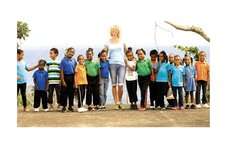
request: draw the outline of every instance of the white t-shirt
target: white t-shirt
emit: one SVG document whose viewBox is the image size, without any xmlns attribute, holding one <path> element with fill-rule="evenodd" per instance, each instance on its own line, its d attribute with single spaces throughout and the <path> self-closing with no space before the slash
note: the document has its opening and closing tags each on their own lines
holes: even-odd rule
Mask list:
<svg viewBox="0 0 230 142">
<path fill-rule="evenodd" d="M 126 65 L 126 69 L 125 78 L 128 82 L 129 81 L 137 80 L 138 75 L 136 71 L 134 71 L 130 70 Z M 127 64 L 130 66 L 136 66 L 136 61 L 135 60 L 129 61 L 127 59 Z"/>
</svg>

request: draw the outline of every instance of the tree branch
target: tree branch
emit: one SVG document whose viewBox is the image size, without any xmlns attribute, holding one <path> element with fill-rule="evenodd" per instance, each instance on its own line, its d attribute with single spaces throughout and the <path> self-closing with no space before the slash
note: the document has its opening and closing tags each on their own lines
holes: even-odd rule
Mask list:
<svg viewBox="0 0 230 142">
<path fill-rule="evenodd" d="M 170 25 L 179 30 L 188 31 L 194 32 L 198 34 L 203 37 L 206 41 L 210 42 L 210 38 L 205 33 L 202 29 L 203 28 L 192 26 L 183 26 L 174 24 L 168 21 L 166 21 L 164 22 Z"/>
</svg>

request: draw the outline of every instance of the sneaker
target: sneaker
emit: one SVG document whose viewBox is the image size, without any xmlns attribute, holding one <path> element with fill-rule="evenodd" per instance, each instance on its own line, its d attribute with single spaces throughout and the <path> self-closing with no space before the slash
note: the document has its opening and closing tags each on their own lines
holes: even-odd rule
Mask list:
<svg viewBox="0 0 230 142">
<path fill-rule="evenodd" d="M 50 111 L 54 111 L 54 108 L 52 104 L 51 104 L 49 109 Z"/>
<path fill-rule="evenodd" d="M 165 107 L 161 107 L 161 110 L 165 110 L 166 108 Z"/>
<path fill-rule="evenodd" d="M 61 111 L 64 112 L 66 111 L 66 107 L 63 107 Z"/>
<path fill-rule="evenodd" d="M 195 109 L 196 107 L 193 103 L 191 106 L 191 109 Z"/>
<path fill-rule="evenodd" d="M 133 107 L 133 109 L 138 109 L 137 104 L 134 104 Z"/>
<path fill-rule="evenodd" d="M 184 110 L 184 108 L 185 107 L 181 106 L 180 105 L 179 110 Z"/>
<path fill-rule="evenodd" d="M 177 110 L 177 107 L 171 107 L 172 110 Z"/>
<path fill-rule="evenodd" d="M 82 108 L 83 111 L 87 111 L 89 110 L 83 107 Z"/>
<path fill-rule="evenodd" d="M 39 112 L 39 108 L 34 108 L 34 110 L 35 112 Z"/>
<path fill-rule="evenodd" d="M 57 109 L 57 111 L 60 111 L 61 110 L 61 106 L 62 105 L 58 104 Z"/>
<path fill-rule="evenodd" d="M 120 104 L 119 105 L 119 109 L 124 110 L 124 107 L 122 103 Z"/>
<path fill-rule="evenodd" d="M 99 108 L 101 107 L 97 106 L 93 108 L 95 109 L 93 110 L 99 111 L 101 109 Z"/>
<path fill-rule="evenodd" d="M 208 108 L 211 107 L 207 104 L 204 104 L 203 107 L 204 108 Z"/>
<path fill-rule="evenodd" d="M 74 110 L 71 105 L 68 109 L 69 111 L 74 112 Z"/>
<path fill-rule="evenodd" d="M 29 112 L 30 111 L 27 107 L 25 108 L 24 109 L 25 112 Z"/>
<path fill-rule="evenodd" d="M 104 111 L 106 111 L 106 107 L 104 106 L 102 106 L 101 110 Z"/>
<path fill-rule="evenodd" d="M 79 108 L 76 110 L 80 113 L 84 112 L 85 111 L 81 108 L 83 107 Z"/>
<path fill-rule="evenodd" d="M 150 106 L 150 109 L 154 109 L 155 107 L 154 106 Z"/>
<path fill-rule="evenodd" d="M 139 110 L 141 111 L 145 111 L 147 109 L 144 107 L 140 107 Z"/>
<path fill-rule="evenodd" d="M 199 104 L 197 104 L 196 107 L 197 109 L 201 109 L 201 105 Z"/>
<path fill-rule="evenodd" d="M 186 105 L 185 109 L 189 109 L 190 106 L 188 105 Z"/>
<path fill-rule="evenodd" d="M 49 111 L 48 107 L 47 109 L 43 109 L 44 112 L 48 112 Z"/>
<path fill-rule="evenodd" d="M 114 108 L 115 110 L 119 110 L 119 104 L 116 104 Z"/>
</svg>

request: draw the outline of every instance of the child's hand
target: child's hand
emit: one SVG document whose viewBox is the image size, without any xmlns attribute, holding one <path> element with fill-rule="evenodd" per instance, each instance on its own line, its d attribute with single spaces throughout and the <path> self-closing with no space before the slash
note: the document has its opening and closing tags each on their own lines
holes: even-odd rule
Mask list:
<svg viewBox="0 0 230 142">
<path fill-rule="evenodd" d="M 65 84 L 65 80 L 62 84 L 63 87 L 67 87 L 66 82 Z"/>
<path fill-rule="evenodd" d="M 126 67 L 127 65 L 127 59 L 124 60 Z"/>
<path fill-rule="evenodd" d="M 184 83 L 184 88 L 186 88 L 186 83 Z"/>
<path fill-rule="evenodd" d="M 152 74 L 150 77 L 150 81 L 154 82 L 154 76 Z"/>
<path fill-rule="evenodd" d="M 17 80 L 20 80 L 22 78 L 19 76 L 17 76 Z"/>
<path fill-rule="evenodd" d="M 39 90 L 38 86 L 36 86 L 36 90 Z"/>
<path fill-rule="evenodd" d="M 171 82 L 169 80 L 168 85 L 170 88 L 171 86 Z"/>
</svg>

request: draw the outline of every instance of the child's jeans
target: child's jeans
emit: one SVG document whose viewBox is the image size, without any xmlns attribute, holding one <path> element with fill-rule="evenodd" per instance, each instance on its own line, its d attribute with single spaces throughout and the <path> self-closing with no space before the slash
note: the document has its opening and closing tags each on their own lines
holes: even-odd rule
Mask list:
<svg viewBox="0 0 230 142">
<path fill-rule="evenodd" d="M 177 92 L 178 90 L 179 103 L 179 107 L 183 107 L 183 87 L 182 86 L 180 87 L 181 86 L 178 87 L 172 86 L 173 95 L 174 97 L 174 101 L 173 106 L 176 107 L 177 107 L 178 104 L 177 99 Z"/>
<path fill-rule="evenodd" d="M 203 97 L 202 95 L 202 103 L 205 104 L 207 103 L 206 89 L 207 87 L 207 81 L 202 80 L 198 80 L 197 82 L 196 95 L 196 104 L 200 104 L 200 91 L 202 86 Z"/>
<path fill-rule="evenodd" d="M 100 105 L 105 105 L 107 97 L 107 93 L 109 81 L 109 78 L 100 78 L 100 82 L 99 85 L 100 83 L 99 87 L 100 101 Z"/>
</svg>

